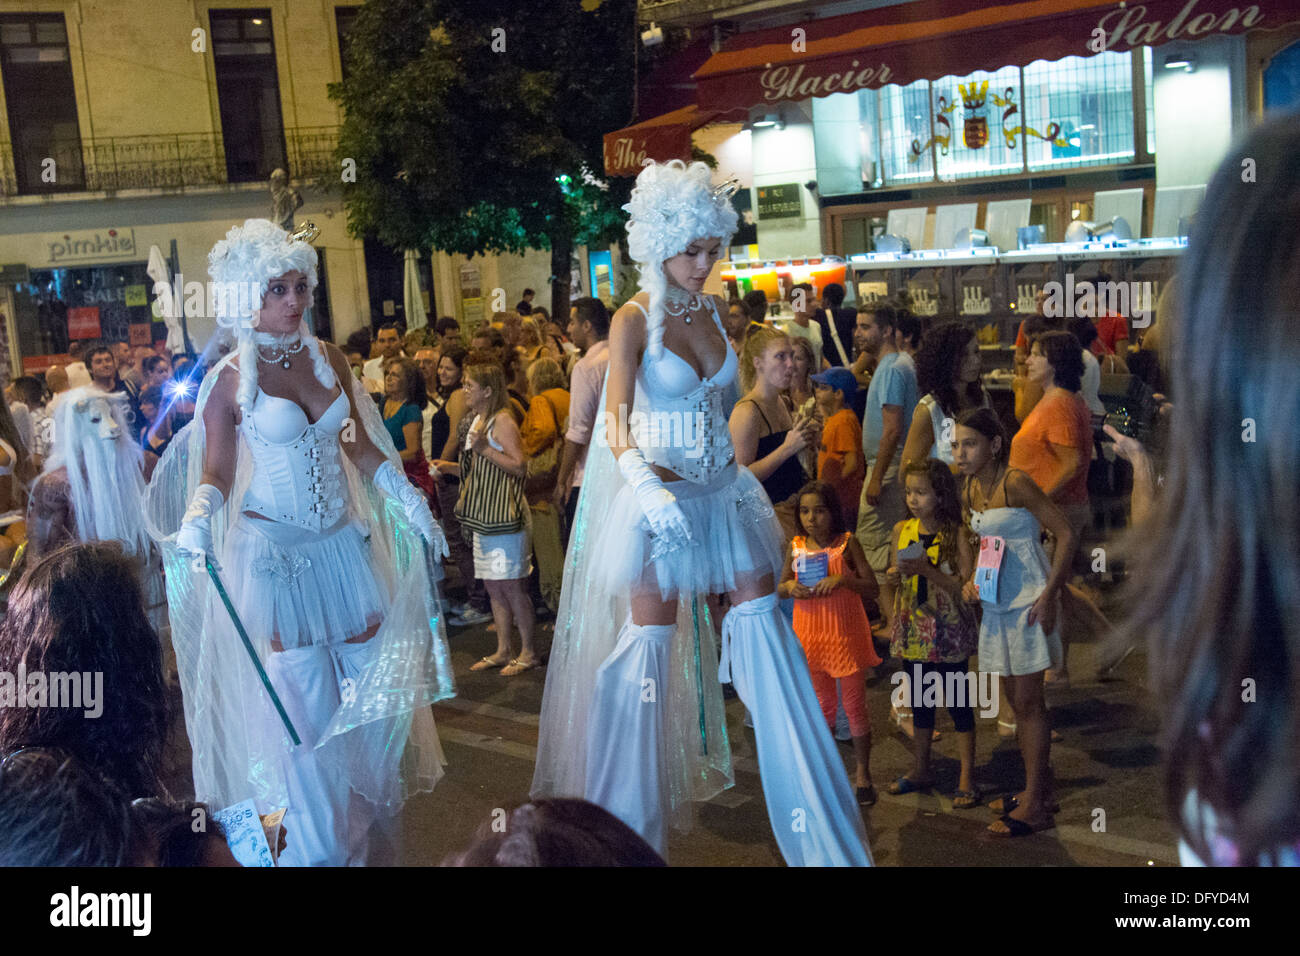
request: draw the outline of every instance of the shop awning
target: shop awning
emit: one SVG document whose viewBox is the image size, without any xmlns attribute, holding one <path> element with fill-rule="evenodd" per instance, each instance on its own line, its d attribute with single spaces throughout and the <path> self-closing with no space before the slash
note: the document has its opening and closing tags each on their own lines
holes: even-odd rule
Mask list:
<svg viewBox="0 0 1300 956">
<path fill-rule="evenodd" d="M 720 113 L 857 90 L 1029 64 L 1037 60 L 1056 61 L 1067 56 L 1090 56 L 1105 50 L 1124 52 L 1136 47 L 1275 28 L 1300 20 L 1300 5 L 1293 0 L 1263 0 L 1248 5 L 1240 0 L 1148 0 L 1121 5 L 1109 0 L 925 0 L 814 21 L 800 26 L 806 35 L 801 39 L 791 26 L 735 35 L 696 72 L 698 107 Z"/>
<path fill-rule="evenodd" d="M 639 173 L 644 159 L 649 158 L 659 161 L 678 159 L 689 161 L 691 154 L 691 135 L 693 131 L 711 121 L 717 114 L 691 105 L 605 135 L 603 139 L 604 165 L 606 176 L 634 176 Z"/>
</svg>

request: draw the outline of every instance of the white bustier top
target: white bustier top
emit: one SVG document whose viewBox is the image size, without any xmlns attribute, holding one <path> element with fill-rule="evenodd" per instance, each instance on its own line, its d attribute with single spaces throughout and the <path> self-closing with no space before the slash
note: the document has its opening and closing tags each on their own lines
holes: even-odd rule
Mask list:
<svg viewBox="0 0 1300 956">
<path fill-rule="evenodd" d="M 244 416 L 240 428 L 253 459 L 253 471 L 241 510 L 310 530 L 321 531 L 333 527 L 344 514 L 346 503 L 339 434 L 349 410 L 346 391 L 342 391 L 315 423 L 309 423 L 303 409 L 293 401 L 269 395 L 259 389 L 252 411 Z"/>
<path fill-rule="evenodd" d="M 716 326 L 725 346 L 725 356 L 721 367 L 711 376 L 701 379 L 687 362 L 666 347 L 658 361 L 645 354 L 637 372 L 634 408 L 628 424 L 633 440 L 647 462 L 666 468 L 694 483 L 707 483 L 735 460 L 728 424 L 730 409 L 723 406 L 726 389 L 736 378 L 738 363 L 721 323 L 713 299 L 708 298 Z"/>
</svg>

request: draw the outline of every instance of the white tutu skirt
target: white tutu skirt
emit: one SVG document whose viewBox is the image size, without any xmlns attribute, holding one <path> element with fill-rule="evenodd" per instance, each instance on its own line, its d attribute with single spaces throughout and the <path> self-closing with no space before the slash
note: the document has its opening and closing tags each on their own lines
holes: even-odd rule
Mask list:
<svg viewBox="0 0 1300 956">
<path fill-rule="evenodd" d="M 684 480 L 664 483 L 684 513 L 693 538 L 688 546 L 666 551 L 657 546 L 633 489 L 625 483 L 616 495 L 608 514 L 600 518 L 593 534 L 591 569 L 601 577 L 599 587 L 615 593 L 634 591 L 649 573 L 665 601 L 677 594 L 724 593 L 735 590 L 738 584 L 769 573 L 779 578 L 784 559 L 780 525 L 764 489 L 748 468 L 733 463 L 705 485 Z"/>
<path fill-rule="evenodd" d="M 364 527 L 359 521 L 346 519 L 321 533 L 286 524 L 239 515 L 228 531 L 220 557 L 221 573 L 244 627 L 252 635 L 278 639 L 284 651 L 307 646 L 337 644 L 362 634 L 381 619 L 391 600 L 385 585 L 376 578 Z"/>
</svg>

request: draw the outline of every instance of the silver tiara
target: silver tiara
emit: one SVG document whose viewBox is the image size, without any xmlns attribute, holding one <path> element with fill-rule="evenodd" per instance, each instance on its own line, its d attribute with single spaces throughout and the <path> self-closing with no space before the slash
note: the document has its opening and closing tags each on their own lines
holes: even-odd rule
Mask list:
<svg viewBox="0 0 1300 956">
<path fill-rule="evenodd" d="M 290 242 L 297 242 L 299 241 L 309 243 L 315 239 L 320 234 L 320 230 L 310 220 L 298 225 L 288 238 Z"/>
<path fill-rule="evenodd" d="M 741 187 L 741 183 L 740 179 L 736 177 L 731 178 L 711 190 L 711 197 L 715 200 L 722 198 L 729 198 L 739 191 Z"/>
</svg>

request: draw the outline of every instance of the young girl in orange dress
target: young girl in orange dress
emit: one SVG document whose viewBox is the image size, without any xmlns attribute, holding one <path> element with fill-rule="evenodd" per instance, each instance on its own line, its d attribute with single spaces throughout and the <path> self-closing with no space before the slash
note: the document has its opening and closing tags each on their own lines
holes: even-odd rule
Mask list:
<svg viewBox="0 0 1300 956">
<path fill-rule="evenodd" d="M 811 481 L 799 490 L 796 530 L 784 568 L 779 591 L 781 598 L 794 598 L 793 627 L 807 657 L 814 689 L 828 726 L 833 735 L 837 708 L 837 679 L 850 726 L 857 765 L 855 775 L 856 796 L 860 805 L 873 806 L 877 798 L 869 770 L 871 731 L 865 696 L 866 669 L 882 663 L 872 644 L 870 628 L 862 597 L 876 598 L 879 589 L 859 543 L 848 530 L 835 489 L 827 482 Z"/>
</svg>

